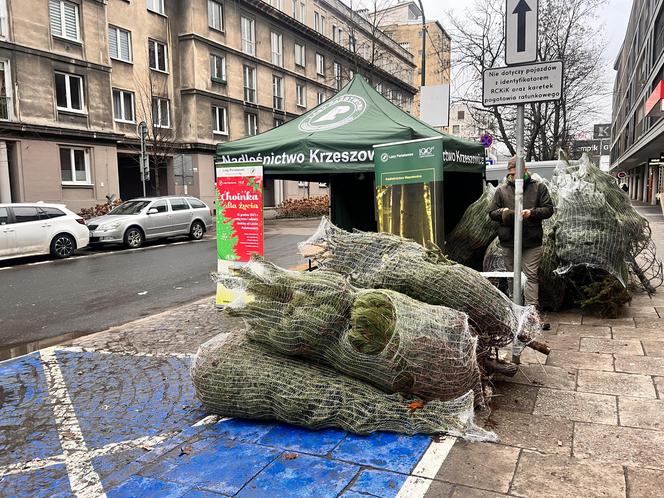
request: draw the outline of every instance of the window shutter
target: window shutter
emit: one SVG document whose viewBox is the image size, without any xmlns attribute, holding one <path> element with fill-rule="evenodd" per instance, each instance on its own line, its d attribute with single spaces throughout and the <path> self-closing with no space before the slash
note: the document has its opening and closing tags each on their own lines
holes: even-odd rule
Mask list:
<svg viewBox="0 0 664 498">
<path fill-rule="evenodd" d="M 68 38 L 78 40 L 78 10 L 76 5 L 68 3 L 64 3 L 64 17 L 65 23 L 64 28 L 65 36 Z"/>
<path fill-rule="evenodd" d="M 114 58 L 118 58 L 119 56 L 117 40 L 117 28 L 109 27 L 108 37 L 109 39 L 109 50 L 110 56 Z"/>
<path fill-rule="evenodd" d="M 57 36 L 61 36 L 63 35 L 61 15 L 60 6 L 60 2 L 57 0 L 49 0 L 49 11 L 52 34 Z"/>
<path fill-rule="evenodd" d="M 119 54 L 120 58 L 126 61 L 131 61 L 130 46 L 130 37 L 129 32 L 120 30 L 119 33 L 119 40 L 120 44 L 119 49 Z"/>
</svg>

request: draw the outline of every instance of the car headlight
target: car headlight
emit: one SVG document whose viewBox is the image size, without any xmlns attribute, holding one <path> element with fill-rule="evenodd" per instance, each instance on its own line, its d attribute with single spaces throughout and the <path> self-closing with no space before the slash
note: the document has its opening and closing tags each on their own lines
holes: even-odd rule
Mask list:
<svg viewBox="0 0 664 498">
<path fill-rule="evenodd" d="M 98 230 L 103 231 L 109 231 L 117 229 L 120 225 L 120 223 L 119 222 L 116 222 L 107 224 L 98 227 Z"/>
</svg>

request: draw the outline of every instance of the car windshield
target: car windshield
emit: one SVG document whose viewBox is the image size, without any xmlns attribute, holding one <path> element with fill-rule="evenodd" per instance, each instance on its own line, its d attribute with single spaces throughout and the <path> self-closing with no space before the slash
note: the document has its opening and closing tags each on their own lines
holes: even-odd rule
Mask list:
<svg viewBox="0 0 664 498">
<path fill-rule="evenodd" d="M 130 215 L 139 214 L 151 201 L 128 201 L 121 204 L 107 214 L 111 215 Z"/>
</svg>

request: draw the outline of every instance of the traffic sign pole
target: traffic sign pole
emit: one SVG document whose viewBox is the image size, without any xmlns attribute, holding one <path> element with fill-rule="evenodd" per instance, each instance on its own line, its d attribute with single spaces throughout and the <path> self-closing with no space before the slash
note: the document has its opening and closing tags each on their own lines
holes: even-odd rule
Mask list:
<svg viewBox="0 0 664 498">
<path fill-rule="evenodd" d="M 524 104 L 517 105 L 516 138 L 516 155 L 515 194 L 514 238 L 513 285 L 513 302 L 518 305 L 522 305 L 522 284 L 521 280 L 522 268 L 522 231 L 523 223 L 522 219 L 523 201 L 524 173 L 525 169 L 524 146 Z M 516 364 L 520 364 L 520 342 L 516 336 L 513 341 L 512 362 Z"/>
</svg>

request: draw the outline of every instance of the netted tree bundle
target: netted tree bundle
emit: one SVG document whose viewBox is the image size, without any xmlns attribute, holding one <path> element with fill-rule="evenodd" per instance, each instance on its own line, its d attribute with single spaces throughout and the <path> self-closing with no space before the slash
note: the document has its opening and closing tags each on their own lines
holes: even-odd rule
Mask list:
<svg viewBox="0 0 664 498">
<path fill-rule="evenodd" d="M 508 271 L 504 263 L 503 252 L 498 237 L 497 236 L 489 245 L 486 249 L 483 261 L 483 272 L 503 272 Z"/>
<path fill-rule="evenodd" d="M 233 284 L 246 292 L 225 310 L 229 315 L 242 317 L 250 327 L 247 332 L 249 338 L 265 345 L 270 350 L 289 356 L 298 356 L 326 364 L 345 374 L 367 382 L 389 393 L 408 393 L 426 399 L 452 400 L 474 389 L 476 402 L 483 404 L 480 374 L 476 356 L 476 338 L 470 333 L 467 314 L 452 309 L 423 303 L 393 291 L 354 289 L 341 274 L 326 271 L 300 272 L 285 270 L 257 257 L 234 273 L 239 281 Z"/>
<path fill-rule="evenodd" d="M 627 268 L 625 261 L 627 250 L 627 243 L 623 226 L 612 207 L 607 203 L 604 194 L 595 190 L 592 184 L 579 180 L 570 187 L 560 187 L 555 233 L 555 253 L 560 262 L 555 274 L 564 275 L 576 266 L 584 266 L 603 270 L 609 273 L 625 285 L 627 278 Z"/>
<path fill-rule="evenodd" d="M 478 350 L 481 355 L 492 347 L 502 347 L 512 342 L 516 336 L 534 338 L 540 327 L 539 317 L 533 307 L 516 306 L 476 270 L 449 261 L 437 251 L 427 249 L 414 242 L 390 234 L 362 232 L 349 233 L 335 226 L 328 219 L 323 219 L 316 233 L 309 239 L 299 245 L 301 254 L 314 260 L 322 269 L 329 270 L 348 276 L 353 284 L 361 288 L 388 289 L 396 291 L 426 303 L 445 306 L 466 313 L 471 325 L 478 335 Z"/>
<path fill-rule="evenodd" d="M 482 195 L 466 209 L 461 219 L 448 236 L 445 245 L 445 252 L 448 258 L 458 263 L 480 270 L 482 266 L 482 260 L 485 250 L 498 233 L 498 224 L 488 216 L 488 208 L 494 196 L 496 189 L 493 185 L 487 184 Z"/>
<path fill-rule="evenodd" d="M 631 203 L 629 197 L 617 184 L 614 178 L 591 163 L 585 153 L 579 161 L 568 161 L 562 156 L 554 174 L 553 183 L 560 187 L 569 188 L 587 188 L 583 186 L 590 183 L 595 190 L 603 195 L 605 203 L 611 207 L 612 213 L 622 228 L 624 238 L 622 242 L 624 258 L 633 280 L 649 292 L 662 285 L 664 279 L 662 264 L 657 258 L 654 244 L 651 237 L 651 230 L 648 221 L 638 213 Z M 626 279 L 616 276 L 622 283 L 626 283 Z M 610 269 L 606 269 L 609 273 L 614 274 Z"/>
<path fill-rule="evenodd" d="M 317 365 L 269 351 L 263 344 L 248 340 L 243 330 L 219 335 L 200 347 L 191 369 L 191 375 L 197 396 L 208 411 L 222 416 L 279 421 L 312 429 L 335 427 L 355 433 L 366 434 L 376 431 L 389 431 L 407 434 L 448 434 L 476 441 L 496 441 L 496 435 L 474 425 L 474 392 L 469 391 L 456 400 L 446 401 L 435 400 L 427 403 L 417 398 L 385 393 L 369 384 L 341 374 L 326 366 Z"/>
</svg>

